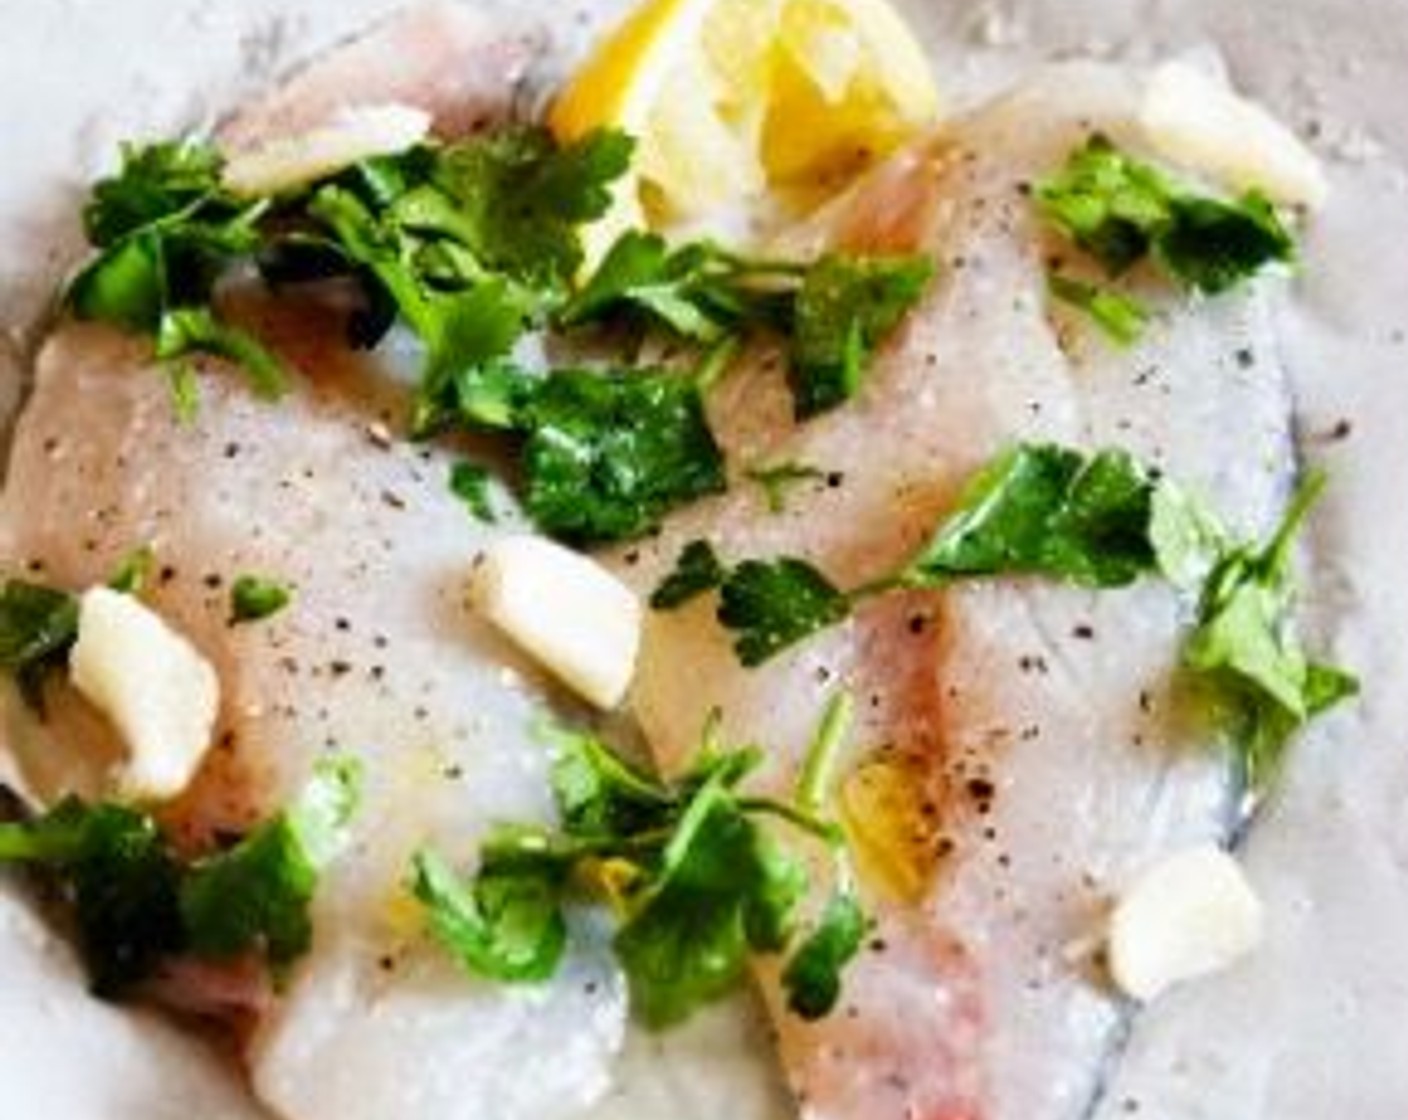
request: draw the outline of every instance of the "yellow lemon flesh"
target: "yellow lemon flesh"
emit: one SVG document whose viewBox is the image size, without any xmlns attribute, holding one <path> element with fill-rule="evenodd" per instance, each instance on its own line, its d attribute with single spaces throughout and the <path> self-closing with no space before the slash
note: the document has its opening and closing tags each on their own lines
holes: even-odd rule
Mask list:
<svg viewBox="0 0 1408 1120">
<path fill-rule="evenodd" d="M 571 141 L 601 126 L 622 129 L 639 142 L 632 176 L 619 187 L 614 210 L 587 232 L 588 259 L 594 261 L 625 227 L 699 227 L 744 237 L 782 212 L 795 212 L 819 201 L 936 119 L 939 104 L 925 55 L 900 17 L 882 0 L 647 0 L 601 43 L 556 99 L 548 122 L 560 140 Z"/>
</svg>

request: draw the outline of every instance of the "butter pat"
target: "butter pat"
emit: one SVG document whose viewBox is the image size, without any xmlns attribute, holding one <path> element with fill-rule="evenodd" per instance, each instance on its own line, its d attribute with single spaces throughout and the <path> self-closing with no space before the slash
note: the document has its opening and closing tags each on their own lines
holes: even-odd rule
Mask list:
<svg viewBox="0 0 1408 1120">
<path fill-rule="evenodd" d="M 422 110 L 399 104 L 373 106 L 345 109 L 326 123 L 299 135 L 275 139 L 228 155 L 221 181 L 236 194 L 252 196 L 278 193 L 323 178 L 371 157 L 400 152 L 424 139 L 431 127 L 431 116 Z"/>
<path fill-rule="evenodd" d="M 1148 142 L 1165 158 L 1243 190 L 1258 188 L 1275 202 L 1319 208 L 1328 196 L 1328 184 L 1319 160 L 1288 128 L 1255 103 L 1240 96 L 1224 84 L 1183 62 L 1168 62 L 1152 73 L 1140 106 L 1139 123 Z"/>
<path fill-rule="evenodd" d="M 1219 971 L 1235 963 L 1260 943 L 1263 926 L 1263 909 L 1235 858 L 1210 843 L 1184 850 L 1147 869 L 1118 900 L 1111 919 L 1107 949 L 1111 976 L 1120 990 L 1140 1001 L 1151 1000 L 1176 983 Z"/>
<path fill-rule="evenodd" d="M 77 639 L 70 657 L 71 680 L 80 693 L 109 718 L 128 748 L 129 758 L 118 779 L 120 793 L 138 800 L 159 800 L 177 795 L 188 785 L 209 746 L 219 706 L 218 679 L 212 667 L 191 643 L 133 596 L 97 586 L 81 596 Z"/>
<path fill-rule="evenodd" d="M 469 594 L 474 607 L 573 691 L 601 709 L 613 708 L 623 700 L 633 676 L 640 639 L 642 608 L 634 593 L 594 560 L 539 537 L 523 536 L 500 539 L 489 546 L 474 569 Z"/>
</svg>

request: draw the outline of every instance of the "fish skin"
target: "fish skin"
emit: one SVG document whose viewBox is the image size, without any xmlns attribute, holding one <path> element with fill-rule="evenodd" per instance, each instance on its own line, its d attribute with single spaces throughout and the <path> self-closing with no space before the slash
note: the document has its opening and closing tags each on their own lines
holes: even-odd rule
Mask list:
<svg viewBox="0 0 1408 1120">
<path fill-rule="evenodd" d="M 766 783 L 788 789 L 826 697 L 844 687 L 858 702 L 850 762 L 898 769 L 913 813 L 899 842 L 909 881 L 898 888 L 861 858 L 862 882 L 876 927 L 833 1016 L 808 1025 L 785 1013 L 773 973 L 761 973 L 794 1095 L 807 1120 L 1065 1120 L 1083 1115 L 1122 1036 L 1127 1009 L 1101 980 L 1093 948 L 1110 891 L 1133 870 L 1192 840 L 1225 836 L 1237 816 L 1229 763 L 1190 716 L 1174 679 L 1187 608 L 1157 581 L 1096 593 L 1037 579 L 997 579 L 883 598 L 755 671 L 739 668 L 708 601 L 649 617 L 632 703 L 663 767 L 686 764 L 708 711 L 721 710 L 726 735 L 767 747 Z M 1111 67 L 1072 65 L 1055 68 L 899 157 L 792 239 L 795 247 L 932 252 L 940 274 L 924 301 L 879 354 L 857 398 L 804 426 L 792 421 L 777 355 L 760 355 L 717 390 L 711 411 L 736 476 L 758 463 L 805 462 L 833 478 L 792 489 L 785 512 L 770 517 L 762 491 L 745 483 L 672 519 L 659 538 L 616 555 L 617 570 L 644 593 L 655 586 L 688 540 L 709 538 L 726 558 L 801 555 L 846 587 L 892 571 L 920 546 L 974 470 L 1017 440 L 1050 440 L 1090 448 L 1119 444 L 1193 488 L 1242 532 L 1262 531 L 1273 521 L 1295 472 L 1288 397 L 1276 350 L 1272 303 L 1263 290 L 1204 302 L 1172 298 L 1148 276 L 1131 281 L 1158 311 L 1142 342 L 1128 351 L 1114 349 L 1087 323 L 1047 304 L 1047 258 L 1061 251 L 1033 214 L 1028 191 L 1096 127 L 1136 153 L 1134 78 Z"/>
</svg>

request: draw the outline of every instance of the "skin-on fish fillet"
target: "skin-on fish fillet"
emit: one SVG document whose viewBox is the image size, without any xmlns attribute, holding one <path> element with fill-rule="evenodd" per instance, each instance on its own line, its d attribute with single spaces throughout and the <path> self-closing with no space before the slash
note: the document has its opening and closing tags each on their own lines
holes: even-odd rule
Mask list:
<svg viewBox="0 0 1408 1120">
<path fill-rule="evenodd" d="M 774 1023 L 801 1115 L 817 1120 L 1065 1120 L 1083 1115 L 1119 1042 L 1126 1010 L 1101 980 L 1093 946 L 1111 889 L 1158 855 L 1198 838 L 1225 835 L 1237 813 L 1228 760 L 1180 709 L 1173 673 L 1185 616 L 1173 591 L 1153 580 L 1122 591 L 1088 592 L 1030 579 L 1002 579 L 878 600 L 852 620 L 751 671 L 738 666 L 708 601 L 650 618 L 633 704 L 664 766 L 682 765 L 712 707 L 735 739 L 764 745 L 773 788 L 788 789 L 826 697 L 844 687 L 858 704 L 851 773 L 837 792 L 853 826 L 868 906 L 878 922 L 832 1016 L 809 1026 L 776 1007 Z M 616 565 L 644 593 L 653 588 L 688 540 L 708 538 L 727 559 L 793 554 L 810 560 L 845 587 L 892 572 L 920 546 L 969 475 L 1003 447 L 1030 438 L 1088 447 L 1121 445 L 1191 486 L 1244 532 L 1264 531 L 1278 510 L 1293 472 L 1288 405 L 1268 302 L 1262 293 L 1192 302 L 1147 285 L 1160 310 L 1145 339 L 1130 351 L 1115 350 L 1087 323 L 1052 308 L 1045 291 L 1049 257 L 1064 250 L 1042 232 L 1029 196 L 1033 180 L 1055 171 L 1094 128 L 1137 152 L 1134 80 L 1116 69 L 1071 65 L 1054 70 L 895 160 L 798 239 L 859 250 L 932 252 L 940 274 L 927 298 L 875 362 L 857 400 L 797 427 L 777 360 L 765 355 L 720 388 L 713 404 L 735 471 L 790 462 L 816 468 L 824 477 L 790 489 L 784 513 L 770 514 L 763 490 L 740 479 L 731 493 L 678 516 L 658 539 L 619 554 Z"/>
</svg>

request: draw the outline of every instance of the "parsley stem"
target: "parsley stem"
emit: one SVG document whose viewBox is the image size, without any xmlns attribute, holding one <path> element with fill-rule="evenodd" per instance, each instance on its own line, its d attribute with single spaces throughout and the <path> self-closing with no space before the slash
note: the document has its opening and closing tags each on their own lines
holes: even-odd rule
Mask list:
<svg viewBox="0 0 1408 1120">
<path fill-rule="evenodd" d="M 736 803 L 744 812 L 775 817 L 816 838 L 831 847 L 838 847 L 845 839 L 838 825 L 818 818 L 796 806 L 762 797 L 740 797 Z"/>
<path fill-rule="evenodd" d="M 704 396 L 714 387 L 727 371 L 737 354 L 741 344 L 738 335 L 726 335 L 707 350 L 697 364 L 693 373 L 693 378 L 697 391 Z"/>
<path fill-rule="evenodd" d="M 825 797 L 833 775 L 837 758 L 853 722 L 854 708 L 850 694 L 844 691 L 837 691 L 828 702 L 802 766 L 794 796 L 794 802 L 802 812 L 814 817 L 820 815 L 823 809 Z"/>
<path fill-rule="evenodd" d="M 1267 578 L 1277 583 L 1283 579 L 1292 551 L 1291 545 L 1307 516 L 1324 492 L 1329 477 L 1323 469 L 1316 468 L 1311 470 L 1293 495 L 1278 527 L 1264 554 Z"/>
</svg>

